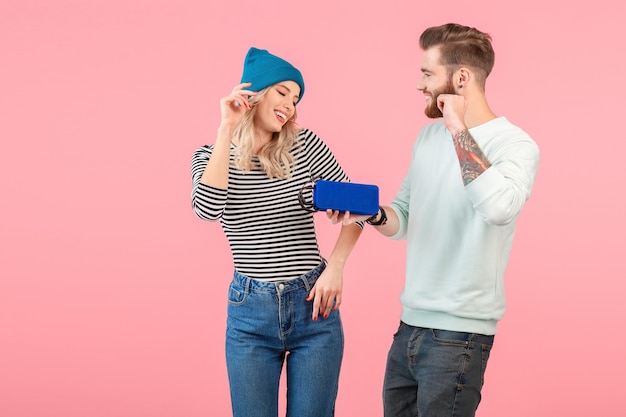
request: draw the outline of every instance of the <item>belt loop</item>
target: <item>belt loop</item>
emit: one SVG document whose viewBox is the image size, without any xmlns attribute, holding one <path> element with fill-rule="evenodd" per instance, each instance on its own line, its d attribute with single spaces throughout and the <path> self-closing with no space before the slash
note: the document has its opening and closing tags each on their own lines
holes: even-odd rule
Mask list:
<svg viewBox="0 0 626 417">
<path fill-rule="evenodd" d="M 250 288 L 252 280 L 252 279 L 246 276 L 245 293 L 248 294 L 250 293 Z"/>
<path fill-rule="evenodd" d="M 315 277 L 315 281 L 317 280 L 325 268 L 321 268 L 324 267 L 328 264 L 327 263 L 326 259 L 322 258 L 322 263 L 312 270 L 305 274 L 301 275 L 301 278 L 304 283 L 306 289 L 309 291 L 312 289 L 312 285 L 309 281 L 310 276 L 311 278 L 311 274 L 314 270 L 317 273 Z"/>
<path fill-rule="evenodd" d="M 301 280 L 302 280 L 307 291 L 308 292 L 310 291 L 312 287 L 311 286 L 308 279 L 308 273 L 300 276 Z"/>
</svg>

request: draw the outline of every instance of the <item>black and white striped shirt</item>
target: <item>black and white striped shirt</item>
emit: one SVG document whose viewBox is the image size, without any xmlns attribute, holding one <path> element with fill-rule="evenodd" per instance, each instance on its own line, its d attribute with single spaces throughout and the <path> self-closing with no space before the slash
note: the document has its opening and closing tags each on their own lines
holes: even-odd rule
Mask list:
<svg viewBox="0 0 626 417">
<path fill-rule="evenodd" d="M 194 152 L 191 165 L 193 187 L 192 194 L 192 207 L 200 218 L 211 221 L 219 220 L 228 239 L 233 256 L 235 268 L 241 273 L 252 278 L 268 281 L 291 279 L 307 272 L 319 265 L 322 259 L 316 237 L 313 214 L 302 208 L 299 203 L 298 195 L 303 186 L 310 184 L 313 178 L 337 181 L 350 181 L 326 144 L 312 131 L 305 129 L 300 132 L 293 149 L 295 161 L 292 176 L 286 179 L 271 179 L 259 168 L 258 159 L 252 158 L 256 168 L 245 173 L 234 166 L 235 145 L 231 145 L 228 189 L 221 189 L 202 184 L 200 180 L 213 150 L 213 145 L 203 146 Z"/>
</svg>

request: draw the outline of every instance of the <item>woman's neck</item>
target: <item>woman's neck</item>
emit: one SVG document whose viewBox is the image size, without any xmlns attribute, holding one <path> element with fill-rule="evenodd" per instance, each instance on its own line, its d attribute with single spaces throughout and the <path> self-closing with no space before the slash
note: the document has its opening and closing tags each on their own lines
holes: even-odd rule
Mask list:
<svg viewBox="0 0 626 417">
<path fill-rule="evenodd" d="M 273 135 L 272 133 L 264 132 L 258 132 L 258 131 L 254 133 L 254 141 L 253 152 L 256 156 L 264 146 L 272 140 Z"/>
</svg>

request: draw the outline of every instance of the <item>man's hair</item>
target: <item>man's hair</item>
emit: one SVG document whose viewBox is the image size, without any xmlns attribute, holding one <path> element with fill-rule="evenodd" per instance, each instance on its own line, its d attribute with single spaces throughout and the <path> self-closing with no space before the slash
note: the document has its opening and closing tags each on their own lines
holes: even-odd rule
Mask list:
<svg viewBox="0 0 626 417">
<path fill-rule="evenodd" d="M 475 73 L 479 85 L 484 89 L 486 79 L 493 67 L 495 59 L 495 54 L 491 42 L 491 36 L 474 28 L 453 23 L 427 28 L 420 37 L 420 47 L 424 50 L 434 47 L 440 47 L 441 64 L 447 67 L 449 75 L 463 66 L 470 67 Z"/>
</svg>

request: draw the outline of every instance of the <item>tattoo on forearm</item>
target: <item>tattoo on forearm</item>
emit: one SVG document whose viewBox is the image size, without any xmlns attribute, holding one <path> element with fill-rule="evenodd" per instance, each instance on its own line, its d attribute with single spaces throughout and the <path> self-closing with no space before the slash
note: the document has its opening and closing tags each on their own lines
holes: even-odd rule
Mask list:
<svg viewBox="0 0 626 417">
<path fill-rule="evenodd" d="M 491 164 L 473 138 L 467 129 L 466 129 L 454 135 L 454 143 L 458 158 L 460 163 L 462 178 L 464 185 L 468 185 L 470 183 L 491 166 Z"/>
</svg>

